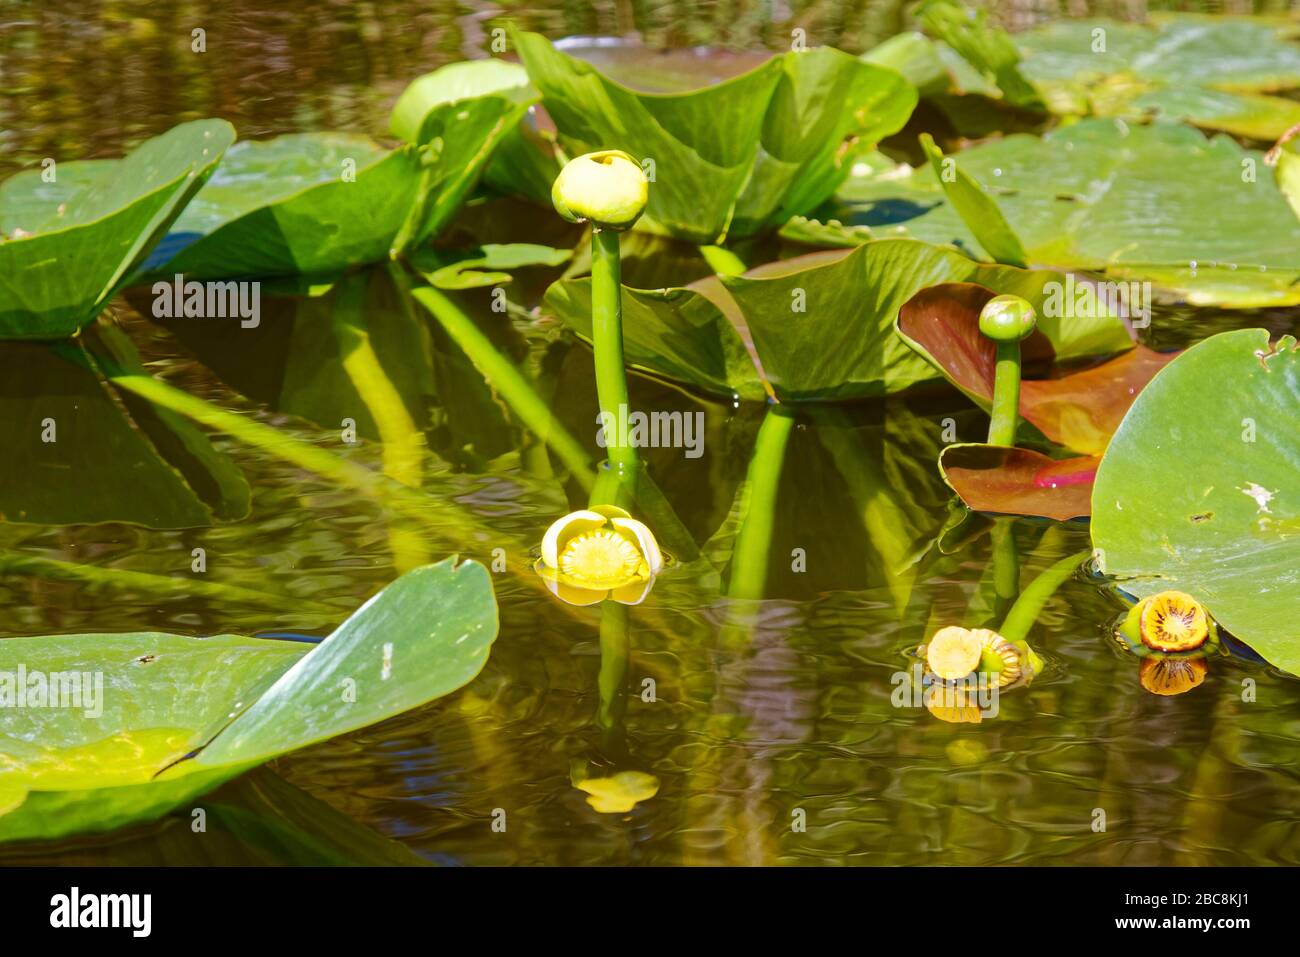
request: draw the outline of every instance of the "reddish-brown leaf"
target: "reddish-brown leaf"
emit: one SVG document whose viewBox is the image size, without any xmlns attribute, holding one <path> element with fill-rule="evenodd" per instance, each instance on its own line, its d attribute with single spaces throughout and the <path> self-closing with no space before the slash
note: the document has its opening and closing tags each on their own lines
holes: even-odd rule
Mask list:
<svg viewBox="0 0 1300 957">
<path fill-rule="evenodd" d="M 1038 330 L 1022 343 L 1021 415 L 1052 441 L 1090 455 L 1101 455 L 1137 394 L 1176 353 L 1157 353 L 1141 345 L 1099 364 L 1051 378 L 1028 377 L 1049 368 L 1053 355 L 1050 343 Z M 967 283 L 949 283 L 931 287 L 916 294 L 899 312 L 898 329 L 928 354 L 958 387 L 986 408 L 992 398 L 997 346 L 978 331 L 979 312 L 995 293 L 981 286 Z"/>
<path fill-rule="evenodd" d="M 1033 450 L 978 444 L 960 444 L 946 447 L 940 455 L 940 466 L 945 479 L 968 507 L 976 511 L 1044 517 L 1062 521 L 1089 516 L 1092 487 L 1100 457 L 1092 455 L 1055 461 Z"/>
</svg>

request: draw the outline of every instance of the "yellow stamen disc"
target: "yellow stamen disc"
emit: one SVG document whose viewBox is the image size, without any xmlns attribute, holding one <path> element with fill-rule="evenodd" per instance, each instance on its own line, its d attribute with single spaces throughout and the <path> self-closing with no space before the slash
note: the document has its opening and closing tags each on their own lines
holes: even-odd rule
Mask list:
<svg viewBox="0 0 1300 957">
<path fill-rule="evenodd" d="M 1140 634 L 1142 642 L 1152 649 L 1165 652 L 1184 652 L 1200 647 L 1208 639 L 1208 618 L 1202 606 L 1191 596 L 1179 591 L 1166 591 L 1147 599 L 1140 618 Z"/>
<path fill-rule="evenodd" d="M 571 578 L 608 587 L 625 584 L 642 576 L 643 557 L 634 545 L 614 531 L 603 529 L 576 536 L 568 542 L 560 556 L 560 570 Z"/>
</svg>

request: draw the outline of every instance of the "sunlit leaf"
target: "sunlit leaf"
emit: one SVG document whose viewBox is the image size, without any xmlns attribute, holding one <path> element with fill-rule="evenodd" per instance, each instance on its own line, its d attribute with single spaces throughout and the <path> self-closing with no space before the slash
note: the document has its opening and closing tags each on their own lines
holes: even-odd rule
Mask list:
<svg viewBox="0 0 1300 957">
<path fill-rule="evenodd" d="M 1271 348 L 1266 330 L 1248 329 L 1221 333 L 1186 350 L 1151 382 L 1129 411 L 1101 462 L 1093 493 L 1091 531 L 1101 570 L 1116 579 L 1119 587 L 1140 598 L 1168 589 L 1182 590 L 1199 600 L 1219 624 L 1281 669 L 1300 675 L 1300 625 L 1293 598 L 1300 579 L 1300 360 L 1294 339 L 1286 336 Z"/>
</svg>

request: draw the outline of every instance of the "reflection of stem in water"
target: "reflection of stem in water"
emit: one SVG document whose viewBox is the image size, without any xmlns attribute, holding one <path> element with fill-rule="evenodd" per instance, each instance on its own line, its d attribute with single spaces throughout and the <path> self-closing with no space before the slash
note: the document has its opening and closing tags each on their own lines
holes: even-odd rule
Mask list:
<svg viewBox="0 0 1300 957">
<path fill-rule="evenodd" d="M 717 275 L 730 276 L 740 276 L 745 272 L 747 267 L 737 254 L 725 247 L 716 245 L 706 245 L 699 248 L 704 259 Z"/>
<path fill-rule="evenodd" d="M 994 590 L 996 598 L 995 615 L 1002 616 L 1016 598 L 1019 588 L 1020 565 L 1018 551 L 1015 540 L 1015 519 L 999 517 L 995 521 L 990 533 L 991 537 L 994 580 Z"/>
<path fill-rule="evenodd" d="M 406 487 L 419 488 L 422 484 L 426 455 L 424 437 L 374 351 L 362 311 L 368 275 L 353 273 L 344 278 L 339 285 L 333 317 L 333 329 L 344 369 L 376 425 L 382 444 L 383 472 Z M 397 570 L 403 573 L 432 561 L 427 544 L 417 531 L 399 522 L 389 524 L 389 540 Z"/>
<path fill-rule="evenodd" d="M 758 433 L 746 477 L 747 484 L 741 522 L 733 550 L 728 591 L 729 598 L 758 599 L 763 597 L 767 579 L 768 563 L 775 521 L 775 509 L 786 449 L 795 418 L 782 407 L 774 405 L 769 408 Z"/>
<path fill-rule="evenodd" d="M 626 690 L 630 645 L 628 631 L 629 611 L 627 606 L 613 601 L 604 601 L 601 610 L 600 639 L 599 702 L 596 723 L 602 734 L 607 756 L 616 760 L 622 756 L 625 748 L 625 734 L 624 719 L 627 703 Z"/>
<path fill-rule="evenodd" d="M 1223 846 L 1218 840 L 1223 830 L 1224 809 L 1235 797 L 1231 779 L 1234 769 L 1241 767 L 1239 750 L 1240 738 L 1235 719 L 1236 697 L 1227 693 L 1216 702 L 1213 721 L 1207 730 L 1205 744 L 1195 768 L 1194 780 L 1183 805 L 1181 848 L 1176 864 L 1190 866 L 1213 866 L 1227 863 L 1219 852 Z"/>
<path fill-rule="evenodd" d="M 595 481 L 587 452 L 556 418 L 518 368 L 493 345 L 491 341 L 446 293 L 431 286 L 419 286 L 411 290 L 411 295 L 434 317 L 526 427 L 551 448 L 582 488 L 589 490 Z"/>
<path fill-rule="evenodd" d="M 188 598 L 201 597 L 233 603 L 282 608 L 290 602 L 296 610 L 305 610 L 324 615 L 336 616 L 339 609 L 331 605 L 295 597 L 279 596 L 237 586 L 201 580 L 196 578 L 177 578 L 149 573 L 99 567 L 0 551 L 0 571 L 134 591 L 164 597 Z M 353 607 L 349 598 L 340 602 L 341 607 Z"/>
</svg>

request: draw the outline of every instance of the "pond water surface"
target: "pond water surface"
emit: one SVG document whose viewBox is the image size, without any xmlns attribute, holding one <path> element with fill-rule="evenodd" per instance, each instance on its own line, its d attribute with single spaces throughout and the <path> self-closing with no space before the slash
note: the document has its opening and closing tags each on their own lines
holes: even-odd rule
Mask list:
<svg viewBox="0 0 1300 957">
<path fill-rule="evenodd" d="M 940 542 L 950 498 L 933 465 L 946 429 L 975 440 L 987 420 L 950 390 L 800 414 L 785 457 L 763 601 L 727 598 L 737 498 L 765 407 L 706 401 L 640 376 L 631 382 L 634 407 L 703 414 L 703 455 L 649 449 L 650 471 L 707 557 L 668 568 L 644 603 L 626 612 L 627 673 L 617 674 L 620 639 L 608 622 L 602 649 L 601 611 L 561 605 L 520 574 L 494 574 L 502 628 L 485 671 L 464 691 L 384 724 L 302 751 L 233 782 L 200 803 L 211 810 L 208 832 L 193 834 L 186 813 L 126 831 L 51 844 L 0 847 L 0 862 L 587 864 L 1300 864 L 1300 786 L 1294 760 L 1300 729 L 1300 683 L 1244 656 L 1212 658 L 1204 684 L 1185 695 L 1158 697 L 1140 685 L 1138 663 L 1108 637 L 1124 605 L 1082 570 L 1056 592 L 1028 637 L 1047 665 L 1033 684 L 1002 696 L 999 715 L 980 724 L 945 724 L 922 707 L 894 705 L 895 679 L 936 626 L 997 623 L 1007 604 L 994 587 L 993 541 L 1010 534 L 1022 582 L 1089 543 L 1086 524 L 983 520 Z M 557 483 L 534 445 L 524 443 L 455 347 L 431 334 L 441 396 L 413 387 L 402 396 L 427 417 L 424 493 L 457 504 L 472 520 L 397 521 L 370 500 L 219 435 L 214 442 L 233 456 L 254 488 L 250 518 L 210 528 L 168 532 L 127 525 L 0 525 L 0 619 L 5 636 L 149 629 L 189 634 L 290 632 L 320 637 L 407 566 L 457 553 L 483 562 L 536 545 L 550 522 L 584 500 L 579 487 Z M 378 133 L 393 97 L 410 78 L 481 44 L 494 9 L 386 4 L 360 15 L 341 5 L 285 5 L 281 14 L 258 13 L 232 3 L 209 29 L 209 62 L 189 65 L 168 31 L 189 32 L 185 4 L 160 17 L 150 5 L 118 4 L 112 16 L 87 5 L 46 4 L 0 32 L 5 87 L 0 96 L 0 174 L 54 150 L 107 156 L 193 115 L 224 115 L 248 138 L 326 126 Z M 121 300 L 112 307 L 155 375 L 223 407 L 245 413 L 372 469 L 385 466 L 380 442 L 344 443 L 338 423 L 350 410 L 344 393 L 317 400 L 318 416 L 285 413 L 293 354 L 312 353 L 300 339 L 287 351 L 292 305 L 267 309 L 261 333 L 232 348 L 191 328 L 159 327 Z M 534 361 L 557 414 L 597 460 L 589 350 L 563 341 L 552 324 L 520 314 L 489 327 L 500 346 Z M 284 597 L 270 607 L 141 592 L 119 582 L 75 583 L 15 562 L 19 556 L 187 578 L 194 547 L 206 549 L 209 578 Z M 1295 333 L 1296 313 L 1233 314 L 1162 308 L 1145 340 L 1168 348 L 1249 323 Z M 628 814 L 597 814 L 572 779 L 625 770 L 653 774 L 659 791 Z M 599 10 L 583 21 L 558 4 L 533 24 L 554 35 L 618 26 Z M 21 416 L 37 398 L 0 389 L 0 412 Z M 556 273 L 538 273 L 521 281 L 526 307 Z M 692 35 L 662 27 L 677 41 L 709 39 L 709 6 Z M 97 62 L 88 51 L 117 41 L 121 59 Z M 401 357 L 384 359 L 399 380 Z"/>
</svg>

